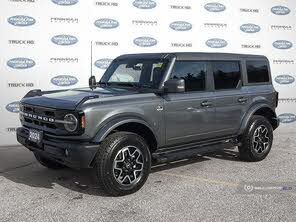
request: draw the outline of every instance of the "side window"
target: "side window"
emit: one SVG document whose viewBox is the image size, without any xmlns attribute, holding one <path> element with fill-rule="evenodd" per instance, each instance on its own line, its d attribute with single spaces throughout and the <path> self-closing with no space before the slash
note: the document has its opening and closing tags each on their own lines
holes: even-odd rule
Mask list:
<svg viewBox="0 0 296 222">
<path fill-rule="evenodd" d="M 248 83 L 258 83 L 269 82 L 269 79 L 268 66 L 266 61 L 247 61 L 246 63 L 247 71 Z"/>
<path fill-rule="evenodd" d="M 205 62 L 185 61 L 176 61 L 170 78 L 173 79 L 184 79 L 185 83 L 185 90 L 186 92 L 193 91 L 201 91 L 205 90 L 206 83 L 206 79 L 207 63 Z"/>
<path fill-rule="evenodd" d="M 238 61 L 214 61 L 216 62 L 212 62 L 213 71 L 215 87 L 216 90 L 225 89 L 235 89 L 239 87 L 239 84 L 241 79 L 240 62 Z"/>
</svg>

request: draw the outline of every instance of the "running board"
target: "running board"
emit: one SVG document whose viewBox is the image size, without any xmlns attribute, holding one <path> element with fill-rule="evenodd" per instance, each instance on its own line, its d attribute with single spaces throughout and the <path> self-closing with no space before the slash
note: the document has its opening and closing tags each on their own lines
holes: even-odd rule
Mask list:
<svg viewBox="0 0 296 222">
<path fill-rule="evenodd" d="M 229 148 L 240 145 L 237 140 L 236 138 L 228 138 L 230 139 L 226 139 L 218 141 L 199 143 L 194 144 L 190 144 L 186 146 L 183 145 L 178 147 L 175 146 L 171 148 L 168 147 L 164 149 L 161 149 L 152 154 L 152 158 L 158 163 L 162 163 L 167 162 L 183 159 L 199 154 L 204 154 L 213 152 L 218 150 L 222 150 L 228 148 Z"/>
</svg>

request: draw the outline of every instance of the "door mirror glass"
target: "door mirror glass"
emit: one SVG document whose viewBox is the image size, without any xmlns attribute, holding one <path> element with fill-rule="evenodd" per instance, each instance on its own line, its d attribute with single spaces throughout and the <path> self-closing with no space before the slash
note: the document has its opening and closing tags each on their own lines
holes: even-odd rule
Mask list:
<svg viewBox="0 0 296 222">
<path fill-rule="evenodd" d="M 89 79 L 89 87 L 92 88 L 96 88 L 96 80 L 95 76 L 91 76 Z"/>
<path fill-rule="evenodd" d="M 164 89 L 166 93 L 181 93 L 185 92 L 185 83 L 184 79 L 169 79 L 171 80 L 167 80 L 164 84 Z"/>
</svg>

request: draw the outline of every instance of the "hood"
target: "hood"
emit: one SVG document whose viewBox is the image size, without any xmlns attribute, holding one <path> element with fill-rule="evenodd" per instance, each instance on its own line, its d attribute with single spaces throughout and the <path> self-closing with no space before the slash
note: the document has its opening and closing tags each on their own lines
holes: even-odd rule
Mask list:
<svg viewBox="0 0 296 222">
<path fill-rule="evenodd" d="M 81 88 L 68 90 L 56 91 L 52 91 L 42 92 L 41 96 L 28 97 L 24 97 L 20 102 L 31 105 L 49 107 L 49 108 L 60 109 L 75 110 L 78 105 L 83 102 L 86 98 L 91 97 L 96 97 L 100 98 L 107 97 L 123 95 L 127 95 L 139 93 L 139 92 L 133 89 L 112 88 L 108 87 L 104 88 L 97 88 L 93 90 L 87 87 L 85 88 Z"/>
</svg>

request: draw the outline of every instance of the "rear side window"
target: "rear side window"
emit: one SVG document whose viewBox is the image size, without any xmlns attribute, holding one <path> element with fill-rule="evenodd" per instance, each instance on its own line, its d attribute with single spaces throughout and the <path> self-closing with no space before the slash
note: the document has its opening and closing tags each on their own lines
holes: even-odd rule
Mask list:
<svg viewBox="0 0 296 222">
<path fill-rule="evenodd" d="M 239 61 L 214 61 L 216 62 L 212 62 L 213 71 L 215 87 L 216 90 L 227 89 L 235 89 L 239 87 L 241 78 L 240 63 Z"/>
<path fill-rule="evenodd" d="M 191 91 L 201 91 L 205 90 L 206 80 L 207 63 L 205 62 L 185 61 L 176 61 L 176 62 L 172 71 L 171 78 L 172 79 L 184 79 L 185 83 L 185 90 L 186 92 Z"/>
<path fill-rule="evenodd" d="M 246 63 L 247 71 L 248 83 L 260 83 L 269 82 L 269 80 L 268 65 L 266 61 L 247 61 Z"/>
</svg>

